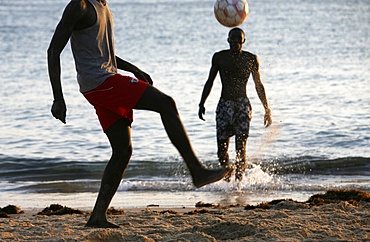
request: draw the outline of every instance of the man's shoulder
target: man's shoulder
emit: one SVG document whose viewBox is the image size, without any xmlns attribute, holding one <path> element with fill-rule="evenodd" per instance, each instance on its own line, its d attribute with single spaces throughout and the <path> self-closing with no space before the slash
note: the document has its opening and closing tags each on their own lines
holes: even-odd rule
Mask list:
<svg viewBox="0 0 370 242">
<path fill-rule="evenodd" d="M 70 0 L 70 3 L 68 4 L 84 4 L 88 2 L 88 0 Z"/>
<path fill-rule="evenodd" d="M 220 57 L 225 55 L 230 51 L 228 50 L 222 50 L 220 51 L 219 51 L 215 53 L 214 52 L 214 57 L 217 57 L 215 58 Z"/>
<path fill-rule="evenodd" d="M 216 54 L 225 54 L 230 51 L 226 49 L 225 50 L 221 50 L 215 53 Z"/>
<path fill-rule="evenodd" d="M 64 12 L 63 17 L 64 21 L 76 23 L 84 18 L 86 18 L 91 15 L 87 14 L 94 10 L 92 4 L 87 0 L 71 0 L 67 5 Z"/>
<path fill-rule="evenodd" d="M 72 0 L 68 3 L 67 8 L 68 9 L 69 9 L 73 11 L 80 11 L 85 10 L 88 3 L 88 0 Z"/>
<path fill-rule="evenodd" d="M 248 51 L 244 51 L 243 49 L 242 53 L 247 56 L 254 58 L 258 57 L 257 56 L 257 55 Z"/>
</svg>

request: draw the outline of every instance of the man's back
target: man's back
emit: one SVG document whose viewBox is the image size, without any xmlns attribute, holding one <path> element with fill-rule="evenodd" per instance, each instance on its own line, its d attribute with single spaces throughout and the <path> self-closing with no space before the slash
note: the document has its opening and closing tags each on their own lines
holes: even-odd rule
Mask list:
<svg viewBox="0 0 370 242">
<path fill-rule="evenodd" d="M 87 6 L 88 14 L 92 9 L 96 16 L 90 16 L 96 19 L 95 23 L 87 28 L 75 30 L 72 32 L 71 39 L 71 45 L 78 75 L 77 77 L 81 92 L 85 92 L 93 89 L 100 85 L 109 77 L 117 73 L 117 66 L 114 49 L 113 24 L 113 18 L 110 10 L 107 4 L 104 4 L 95 0 L 85 0 L 88 1 Z"/>
</svg>

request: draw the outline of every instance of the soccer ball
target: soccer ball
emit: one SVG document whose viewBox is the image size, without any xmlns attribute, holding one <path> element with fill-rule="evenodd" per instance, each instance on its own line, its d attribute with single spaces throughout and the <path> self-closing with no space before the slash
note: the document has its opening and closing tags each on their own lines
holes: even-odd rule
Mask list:
<svg viewBox="0 0 370 242">
<path fill-rule="evenodd" d="M 248 15 L 249 11 L 249 6 L 247 1 L 245 0 L 216 0 L 216 2 L 214 5 L 214 12 L 215 16 L 218 21 L 218 22 L 227 27 L 234 27 L 239 25 L 243 23 L 246 19 Z"/>
</svg>

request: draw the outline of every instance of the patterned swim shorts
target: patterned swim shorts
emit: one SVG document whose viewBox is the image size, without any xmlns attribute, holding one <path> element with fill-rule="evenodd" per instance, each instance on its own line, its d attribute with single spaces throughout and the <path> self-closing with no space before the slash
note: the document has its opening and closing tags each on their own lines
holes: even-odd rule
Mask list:
<svg viewBox="0 0 370 242">
<path fill-rule="evenodd" d="M 216 117 L 217 139 L 219 140 L 226 139 L 234 135 L 239 135 L 244 134 L 248 136 L 249 134 L 249 128 L 252 115 L 252 109 L 248 98 L 240 98 L 236 100 L 228 100 L 220 99 L 216 111 Z"/>
</svg>

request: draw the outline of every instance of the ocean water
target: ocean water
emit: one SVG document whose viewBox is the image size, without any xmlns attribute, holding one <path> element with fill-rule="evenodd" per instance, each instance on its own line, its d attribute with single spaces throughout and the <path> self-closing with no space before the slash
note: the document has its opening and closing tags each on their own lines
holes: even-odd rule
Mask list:
<svg viewBox="0 0 370 242">
<path fill-rule="evenodd" d="M 246 172 L 245 180 L 241 184 L 220 182 L 198 189 L 192 186 L 188 172 L 180 156 L 168 139 L 157 114 L 143 111 L 135 111 L 135 120 L 132 127 L 133 156 L 116 195 L 110 205 L 123 208 L 142 207 L 153 204 L 165 207 L 192 206 L 199 201 L 226 204 L 253 204 L 274 199 L 287 198 L 304 201 L 314 194 L 331 189 L 359 189 L 370 192 L 370 2 L 366 0 L 352 1 L 335 0 L 321 1 L 317 0 L 255 1 L 249 1 L 250 13 L 245 23 L 240 26 L 247 33 L 244 49 L 259 55 L 262 76 L 273 114 L 273 125 L 267 129 L 263 127 L 263 109 L 250 78 L 247 91 L 253 107 L 253 115 L 247 147 L 248 159 L 254 166 Z M 40 208 L 56 203 L 77 208 L 91 209 L 95 201 L 103 170 L 110 156 L 110 146 L 100 127 L 93 109 L 78 91 L 73 60 L 69 44 L 62 53 L 62 72 L 63 86 L 68 109 L 65 126 L 50 115 L 52 96 L 47 72 L 46 51 L 55 27 L 68 0 L 42 0 L 28 1 L 14 0 L 3 2 L 0 7 L 0 208 L 9 204 L 19 205 L 23 209 Z M 203 86 L 207 78 L 213 53 L 228 48 L 227 37 L 229 29 L 219 24 L 213 16 L 213 1 L 171 0 L 145 0 L 131 1 L 109 0 L 109 4 L 115 18 L 115 41 L 117 55 L 133 63 L 150 74 L 156 87 L 174 98 L 194 149 L 202 162 L 209 167 L 217 167 L 215 127 L 215 111 L 221 88 L 218 77 L 206 104 L 206 123 L 197 118 L 199 102 Z M 234 156 L 234 144 L 231 138 L 230 155 Z"/>
</svg>

